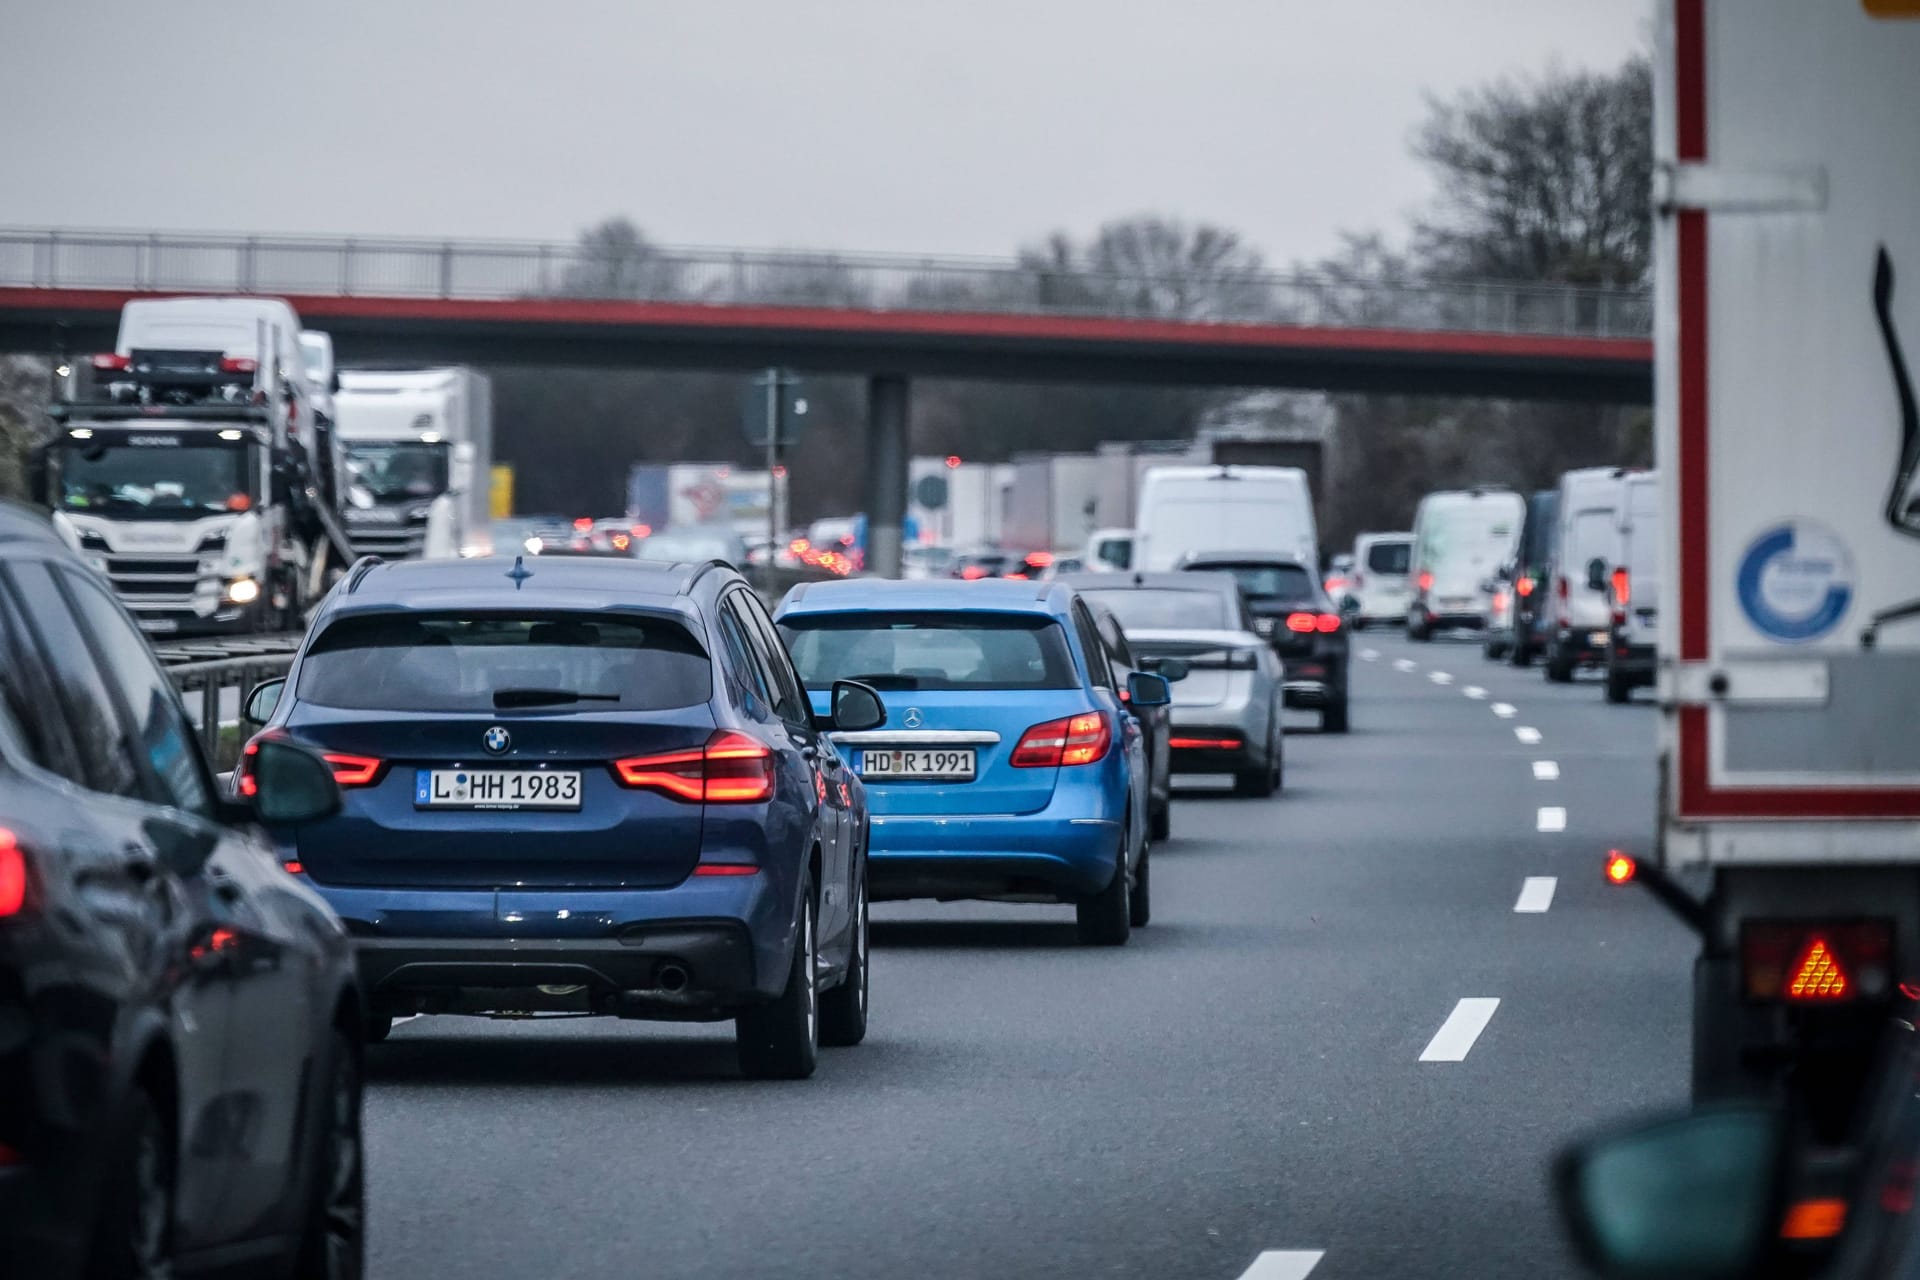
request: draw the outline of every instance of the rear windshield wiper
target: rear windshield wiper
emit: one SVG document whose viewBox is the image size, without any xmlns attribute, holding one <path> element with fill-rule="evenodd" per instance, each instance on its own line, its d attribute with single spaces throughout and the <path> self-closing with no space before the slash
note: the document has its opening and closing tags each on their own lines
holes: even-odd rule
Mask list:
<svg viewBox="0 0 1920 1280">
<path fill-rule="evenodd" d="M 920 677 L 893 673 L 862 673 L 848 678 L 857 682 L 869 684 L 876 688 L 888 688 L 908 691 L 920 689 Z"/>
<path fill-rule="evenodd" d="M 585 701 L 618 702 L 620 698 L 618 694 L 589 693 L 552 689 L 509 689 L 494 691 L 493 704 L 498 709 L 523 708 L 569 704 Z"/>
</svg>

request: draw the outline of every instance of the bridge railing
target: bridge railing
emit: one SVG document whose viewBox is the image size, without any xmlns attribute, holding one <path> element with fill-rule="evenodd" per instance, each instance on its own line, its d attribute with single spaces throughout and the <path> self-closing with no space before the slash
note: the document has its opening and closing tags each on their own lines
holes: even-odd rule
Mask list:
<svg viewBox="0 0 1920 1280">
<path fill-rule="evenodd" d="M 600 248 L 544 243 L 0 229 L 0 286 L 488 300 L 570 298 L 1004 314 L 1139 317 L 1206 323 L 1280 324 L 1595 337 L 1645 337 L 1651 330 L 1651 301 L 1644 290 L 1465 281 L 1398 284 L 1336 280 L 1305 273 L 1160 276 L 1058 269 L 1022 261 L 620 245 Z"/>
</svg>

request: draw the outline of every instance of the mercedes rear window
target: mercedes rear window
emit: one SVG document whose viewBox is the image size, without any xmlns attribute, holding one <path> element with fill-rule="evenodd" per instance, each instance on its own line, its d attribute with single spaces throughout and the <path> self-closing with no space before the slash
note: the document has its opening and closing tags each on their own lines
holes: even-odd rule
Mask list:
<svg viewBox="0 0 1920 1280">
<path fill-rule="evenodd" d="M 1304 568 L 1291 564 L 1210 562 L 1192 565 L 1196 569 L 1225 571 L 1233 577 L 1244 595 L 1250 598 L 1275 598 L 1285 600 L 1311 599 L 1315 592 L 1313 580 Z"/>
<path fill-rule="evenodd" d="M 778 625 L 804 683 L 811 689 L 826 689 L 837 679 L 859 680 L 882 690 L 1061 689 L 1078 687 L 1079 682 L 1062 628 L 1055 619 L 1043 615 L 970 612 L 865 612 L 844 614 L 801 615 L 782 619 Z"/>
<path fill-rule="evenodd" d="M 649 711 L 689 706 L 709 700 L 712 684 L 710 660 L 701 645 L 678 620 L 649 616 L 532 612 L 521 614 L 376 614 L 343 619 L 320 634 L 302 660 L 296 696 L 305 701 L 337 709 L 492 714 L 504 711 Z"/>
<path fill-rule="evenodd" d="M 1215 630 L 1238 627 L 1238 619 L 1229 621 L 1226 597 L 1214 590 L 1189 590 L 1173 588 L 1084 589 L 1079 590 L 1083 598 L 1099 604 L 1113 612 L 1126 630 Z"/>
<path fill-rule="evenodd" d="M 1406 542 L 1391 543 L 1375 543 L 1368 548 L 1366 570 L 1376 574 L 1403 575 L 1409 572 L 1411 555 L 1411 544 Z"/>
</svg>

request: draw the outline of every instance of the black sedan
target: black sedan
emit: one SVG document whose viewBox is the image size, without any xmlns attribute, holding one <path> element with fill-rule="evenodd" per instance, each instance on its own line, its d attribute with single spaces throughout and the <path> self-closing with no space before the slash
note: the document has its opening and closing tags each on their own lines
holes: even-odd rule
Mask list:
<svg viewBox="0 0 1920 1280">
<path fill-rule="evenodd" d="M 220 799 L 180 702 L 133 623 L 101 583 L 32 515 L 0 506 L 0 1272 L 19 1277 L 160 1277 L 216 1266 L 312 1279 L 358 1276 L 363 1258 L 360 1013 L 346 936 L 323 902 L 286 873 L 252 823 L 256 815 L 297 821 L 325 815 L 340 803 L 329 765 L 292 746 L 260 748 L 256 792 L 246 803 Z"/>
<path fill-rule="evenodd" d="M 1257 630 L 1268 638 L 1283 661 L 1285 706 L 1319 710 L 1322 732 L 1345 733 L 1349 726 L 1350 637 L 1342 616 L 1310 569 L 1291 559 L 1261 553 L 1211 552 L 1187 556 L 1179 569 L 1230 573 L 1238 581 Z"/>
</svg>

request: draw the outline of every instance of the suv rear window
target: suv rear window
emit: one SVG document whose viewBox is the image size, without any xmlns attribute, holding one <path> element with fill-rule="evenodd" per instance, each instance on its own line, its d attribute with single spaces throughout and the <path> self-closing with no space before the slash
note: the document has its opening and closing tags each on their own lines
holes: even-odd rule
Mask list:
<svg viewBox="0 0 1920 1280">
<path fill-rule="evenodd" d="M 1406 542 L 1375 543 L 1368 548 L 1366 570 L 1378 574 L 1403 575 L 1409 572 L 1411 556 L 1411 544 Z"/>
<path fill-rule="evenodd" d="M 303 658 L 296 696 L 306 701 L 336 709 L 492 713 L 498 710 L 648 711 L 688 706 L 706 701 L 712 692 L 711 662 L 702 647 L 677 620 L 631 615 L 549 613 L 462 615 L 397 613 L 345 618 L 320 634 Z"/>
<path fill-rule="evenodd" d="M 809 689 L 825 689 L 836 679 L 856 679 L 884 690 L 1063 689 L 1080 685 L 1063 632 L 1056 620 L 1047 616 L 969 612 L 867 612 L 855 614 L 804 615 L 782 620 L 778 625 L 803 680 Z"/>
<path fill-rule="evenodd" d="M 1305 569 L 1294 564 L 1203 562 L 1189 566 L 1194 569 L 1225 571 L 1233 576 L 1243 594 L 1250 598 L 1276 598 L 1284 600 L 1310 600 L 1315 594 L 1313 581 Z"/>
</svg>

